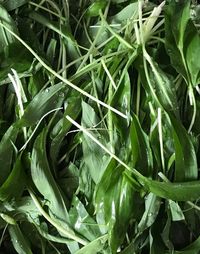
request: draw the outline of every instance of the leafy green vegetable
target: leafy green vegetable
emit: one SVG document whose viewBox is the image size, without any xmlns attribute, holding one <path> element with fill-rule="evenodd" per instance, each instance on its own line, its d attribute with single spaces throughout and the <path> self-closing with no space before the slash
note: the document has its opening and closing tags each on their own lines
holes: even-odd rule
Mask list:
<svg viewBox="0 0 200 254">
<path fill-rule="evenodd" d="M 109 0 L 87 1 L 44 0 L 40 1 L 14 0 L 5 0 L 0 2 L 0 235 L 0 248 L 2 253 L 80 254 L 85 253 L 107 254 L 178 253 L 199 253 L 200 217 L 200 178 L 199 174 L 200 136 L 200 101 L 199 97 L 200 69 L 200 25 L 198 1 L 151 0 L 147 1 Z"/>
</svg>

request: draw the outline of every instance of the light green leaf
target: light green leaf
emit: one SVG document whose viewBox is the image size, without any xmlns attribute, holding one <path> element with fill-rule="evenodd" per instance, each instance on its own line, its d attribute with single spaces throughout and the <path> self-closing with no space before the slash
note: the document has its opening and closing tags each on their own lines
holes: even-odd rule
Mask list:
<svg viewBox="0 0 200 254">
<path fill-rule="evenodd" d="M 17 225 L 9 225 L 8 227 L 9 233 L 11 237 L 12 242 L 15 249 L 18 254 L 32 254 L 32 252 L 29 244 L 25 237 L 25 236 L 22 232 L 19 226 Z"/>
<path fill-rule="evenodd" d="M 171 200 L 169 200 L 169 207 L 171 212 L 172 220 L 173 221 L 177 221 L 186 219 L 185 218 L 185 217 L 180 207 L 177 202 L 175 202 Z"/>
<path fill-rule="evenodd" d="M 84 206 L 79 199 L 75 196 L 74 197 L 72 201 L 72 206 L 69 212 L 70 220 L 73 226 L 76 231 L 77 232 L 82 235 L 89 240 L 92 241 L 99 237 L 101 235 L 100 233 L 98 224 L 95 221 L 88 213 Z"/>
<path fill-rule="evenodd" d="M 129 19 L 133 19 L 137 18 L 138 12 L 138 2 L 134 2 L 136 3 L 132 3 L 128 5 L 119 12 L 110 18 L 109 20 L 112 24 L 116 24 L 123 25 L 123 23 L 126 23 Z M 123 0 L 119 1 L 120 0 L 114 2 L 123 2 L 121 1 Z M 123 1 L 125 2 L 124 0 Z"/>
<path fill-rule="evenodd" d="M 90 243 L 75 253 L 76 254 L 97 254 L 104 249 L 104 246 L 108 238 L 108 235 L 103 235 L 105 236 L 102 236 L 94 240 Z"/>
</svg>

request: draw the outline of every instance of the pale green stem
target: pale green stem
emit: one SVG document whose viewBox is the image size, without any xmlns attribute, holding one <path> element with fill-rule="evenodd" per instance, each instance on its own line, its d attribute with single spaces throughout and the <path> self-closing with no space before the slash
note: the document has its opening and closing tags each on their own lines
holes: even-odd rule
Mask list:
<svg viewBox="0 0 200 254">
<path fill-rule="evenodd" d="M 189 89 L 189 96 L 191 105 L 193 105 L 193 113 L 190 125 L 188 131 L 190 133 L 195 122 L 197 110 L 195 97 L 194 94 L 192 86 L 190 86 Z"/>
<path fill-rule="evenodd" d="M 108 114 L 108 128 L 110 141 L 111 147 L 111 152 L 114 153 L 114 139 L 113 126 L 113 122 L 112 113 L 109 109 Z M 109 84 L 108 93 L 108 101 L 110 105 L 112 100 L 113 94 L 113 88 L 111 84 Z"/>
<path fill-rule="evenodd" d="M 161 161 L 163 172 L 165 172 L 165 163 L 164 156 L 163 141 L 162 126 L 162 117 L 161 108 L 158 108 L 158 129 L 159 137 L 160 149 Z"/>
<path fill-rule="evenodd" d="M 104 69 L 110 81 L 110 83 L 116 91 L 117 88 L 116 85 L 107 67 L 104 60 L 102 59 L 101 58 L 101 62 Z"/>
<path fill-rule="evenodd" d="M 58 14 L 51 10 L 49 10 L 49 9 L 38 4 L 31 1 L 28 3 L 30 4 L 47 12 L 48 12 L 53 15 L 60 19 L 60 20 L 65 21 L 66 20 L 64 16 L 63 18 L 58 12 Z"/>
</svg>

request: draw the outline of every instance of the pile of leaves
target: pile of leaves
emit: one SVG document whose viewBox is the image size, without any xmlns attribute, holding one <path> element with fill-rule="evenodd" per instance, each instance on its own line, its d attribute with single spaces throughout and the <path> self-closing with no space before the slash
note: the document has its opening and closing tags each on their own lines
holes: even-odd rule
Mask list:
<svg viewBox="0 0 200 254">
<path fill-rule="evenodd" d="M 153 1 L 131 0 L 56 0 L 31 1 L 27 0 L 0 0 L 0 7 L 0 253 L 9 254 L 59 254 L 63 253 L 84 254 L 127 254 L 152 253 L 198 254 L 200 250 L 200 183 L 199 179 L 200 133 L 200 43 L 199 29 L 200 25 L 200 7 L 196 1 L 180 0 Z"/>
</svg>

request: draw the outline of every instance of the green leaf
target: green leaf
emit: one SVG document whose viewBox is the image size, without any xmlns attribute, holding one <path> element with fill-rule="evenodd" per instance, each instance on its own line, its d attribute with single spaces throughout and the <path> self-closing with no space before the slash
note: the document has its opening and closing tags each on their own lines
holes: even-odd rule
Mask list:
<svg viewBox="0 0 200 254">
<path fill-rule="evenodd" d="M 51 172 L 47 158 L 46 149 L 46 138 L 47 132 L 44 128 L 42 132 L 36 139 L 33 148 L 31 159 L 31 173 L 33 181 L 38 190 L 44 197 L 48 201 L 48 205 L 50 210 L 50 216 L 58 221 L 60 225 L 64 225 L 69 231 L 73 233 L 73 231 L 69 225 L 70 221 L 69 220 L 69 215 L 66 207 L 65 200 L 61 193 L 60 189 L 55 180 Z M 73 243 L 68 245 L 70 249 L 77 250 L 78 248 L 78 243 Z"/>
<path fill-rule="evenodd" d="M 180 207 L 177 202 L 175 202 L 171 200 L 169 200 L 169 207 L 171 212 L 172 220 L 173 221 L 185 220 L 184 214 L 183 213 Z"/>
<path fill-rule="evenodd" d="M 83 138 L 82 147 L 83 151 L 84 161 L 91 175 L 91 176 L 95 183 L 98 183 L 100 180 L 110 160 L 110 156 L 93 141 L 89 139 L 87 135 L 83 134 Z M 98 128 L 101 128 L 100 120 L 98 118 L 94 110 L 90 105 L 85 103 L 86 102 L 82 102 L 82 125 L 86 128 L 93 128 L 98 125 Z M 100 132 L 100 131 L 95 130 L 91 130 L 92 133 L 96 139 L 100 139 L 100 142 L 106 146 L 107 146 L 107 142 L 106 138 L 105 131 Z"/>
<path fill-rule="evenodd" d="M 16 9 L 29 2 L 27 1 L 29 0 L 5 0 L 3 3 L 4 8 L 8 10 L 6 11 L 11 11 Z"/>
<path fill-rule="evenodd" d="M 121 166 L 117 166 L 115 161 L 112 160 L 109 164 L 106 170 L 103 175 L 102 179 L 96 187 L 95 202 L 97 209 L 104 209 L 105 222 L 108 226 L 109 240 L 112 250 L 115 253 L 120 244 L 123 242 L 128 225 L 129 221 L 133 215 L 133 206 L 134 190 L 131 186 L 129 182 L 123 174 L 124 168 Z"/>
<path fill-rule="evenodd" d="M 65 174 L 61 175 L 63 176 L 58 179 L 58 181 L 59 185 L 67 197 L 70 199 L 79 187 L 79 177 L 80 173 L 78 168 L 77 168 L 75 164 L 71 163 L 70 163 Z"/>
<path fill-rule="evenodd" d="M 16 160 L 15 164 L 10 174 L 6 180 L 0 188 L 0 200 L 3 201 L 13 198 L 18 198 L 22 193 L 25 186 L 26 178 L 25 180 L 25 175 L 22 163 L 21 162 L 21 156 L 19 156 Z"/>
<path fill-rule="evenodd" d="M 13 20 L 9 14 L 8 14 L 7 10 L 0 5 L 0 22 L 4 25 L 8 27 L 11 31 L 17 34 L 18 34 L 18 31 L 16 26 Z M 2 53 L 6 47 L 10 44 L 17 41 L 16 40 L 16 39 L 2 27 L 0 29 L 0 53 Z"/>
<path fill-rule="evenodd" d="M 124 77 L 121 81 L 122 82 L 118 85 L 117 89 L 114 94 L 111 102 L 111 106 L 118 109 L 120 111 L 127 115 L 130 115 L 130 110 L 131 90 L 131 84 L 129 75 L 127 70 L 127 72 L 125 72 Z M 113 122 L 121 135 L 121 136 L 123 140 L 126 136 L 128 130 L 129 120 L 127 119 L 118 118 L 115 114 L 112 114 L 113 118 Z"/>
<path fill-rule="evenodd" d="M 161 203 L 161 199 L 152 193 L 149 193 L 145 200 L 145 211 L 138 225 L 139 234 L 140 233 L 141 233 L 147 228 L 151 226 L 154 222 L 158 214 L 160 207 Z"/>
<path fill-rule="evenodd" d="M 175 69 L 176 69 L 179 74 L 180 72 L 187 81 L 188 78 L 188 72 L 186 66 L 184 62 L 183 53 L 183 43 L 184 33 L 190 16 L 189 9 L 190 2 L 186 0 L 182 0 L 184 1 L 174 2 L 176 1 L 171 1 L 165 9 L 165 34 L 166 48 L 172 64 Z M 176 17 L 176 19 L 173 18 Z"/>
<path fill-rule="evenodd" d="M 10 83 L 10 80 L 7 75 L 11 72 L 11 69 L 15 69 L 18 74 L 20 78 L 25 77 L 31 76 L 33 56 L 20 44 L 17 42 L 15 42 L 10 44 L 6 47 L 4 54 L 1 58 L 1 62 L 0 79 L 0 85 L 4 85 Z M 17 54 L 15 53 L 18 52 Z"/>
<path fill-rule="evenodd" d="M 6 132 L 1 140 L 0 145 L 0 163 L 1 167 L 0 174 L 0 185 L 2 185 L 9 175 L 11 170 L 11 165 L 13 157 L 13 153 L 14 149 L 13 144 L 15 143 L 18 133 L 18 129 L 14 126 L 16 125 L 12 125 Z"/>
<path fill-rule="evenodd" d="M 129 0 L 112 0 L 112 2 L 117 4 L 127 2 Z"/>
<path fill-rule="evenodd" d="M 64 117 L 60 119 L 60 120 L 56 125 L 52 131 L 51 138 L 52 136 L 52 139 L 50 151 L 50 155 L 53 162 L 55 165 L 57 162 L 57 158 L 59 151 L 61 145 L 63 140 L 70 128 L 72 124 Z M 67 106 L 64 113 L 65 116 L 68 115 L 74 119 L 75 121 L 76 119 L 80 113 L 81 109 L 81 98 L 76 96 L 71 96 L 65 100 Z"/>
<path fill-rule="evenodd" d="M 102 236 L 94 240 L 84 247 L 80 249 L 80 250 L 75 253 L 76 254 L 86 254 L 84 253 L 91 254 L 97 254 L 104 249 L 105 244 L 108 238 L 108 235 L 103 235 L 105 236 Z"/>
<path fill-rule="evenodd" d="M 189 71 L 192 84 L 194 86 L 198 85 L 198 84 L 200 80 L 199 73 L 200 75 L 200 60 L 199 62 L 200 55 L 200 37 L 196 27 L 195 26 L 191 20 L 190 20 L 187 25 L 184 40 L 184 53 L 187 64 L 188 70 Z"/>
<path fill-rule="evenodd" d="M 76 231 L 77 232 L 82 235 L 90 241 L 92 241 L 99 237 L 101 235 L 100 232 L 98 224 L 95 221 L 88 213 L 83 204 L 75 195 L 74 197 L 71 204 L 71 208 L 69 212 L 70 220 L 73 226 Z"/>
<path fill-rule="evenodd" d="M 195 150 L 193 144 L 189 135 L 185 129 L 180 122 L 176 120 L 173 116 L 170 116 L 171 120 L 174 130 L 173 134 L 174 138 L 175 154 L 175 181 L 182 182 L 190 180 L 196 180 L 198 176 L 198 172 L 197 161 Z"/>
<path fill-rule="evenodd" d="M 197 238 L 197 239 L 188 246 L 186 247 L 181 251 L 176 251 L 175 254 L 197 254 L 199 253 L 200 245 L 200 237 Z"/>
<path fill-rule="evenodd" d="M 147 178 L 141 178 L 143 179 L 138 179 L 143 185 L 143 191 L 150 192 L 151 192 L 158 196 L 166 199 L 170 199 L 176 201 L 190 201 L 198 199 L 198 198 L 200 194 L 200 181 L 182 182 L 177 183 L 165 182 L 161 182 Z M 124 175 L 129 181 L 136 190 L 138 189 L 136 188 L 135 187 L 136 181 L 133 176 L 132 178 L 130 174 L 130 173 L 125 171 Z M 141 191 L 141 189 L 138 190 Z"/>
<path fill-rule="evenodd" d="M 118 24 L 123 25 L 123 23 L 126 23 L 129 19 L 133 19 L 137 17 L 138 13 L 138 2 L 134 2 L 136 3 L 132 3 L 128 5 L 119 12 L 110 18 L 109 17 L 109 21 L 113 24 Z M 117 1 L 114 2 L 120 2 L 119 0 Z M 122 1 L 126 2 L 124 0 Z"/>
<path fill-rule="evenodd" d="M 62 91 L 65 86 L 62 82 L 58 84 L 53 86 L 45 89 L 45 90 L 38 93 L 29 104 L 26 108 L 24 114 L 20 120 L 18 121 L 17 126 L 31 126 L 37 123 L 41 118 L 43 116 L 47 113 L 52 110 L 60 107 L 64 99 L 64 91 Z"/>
<path fill-rule="evenodd" d="M 195 86 L 199 83 L 199 70 L 200 66 L 199 59 L 200 53 L 199 55 L 200 49 L 200 37 L 198 32 L 194 24 L 191 19 L 190 14 L 190 1 L 183 1 L 175 2 L 171 1 L 165 10 L 165 15 L 166 45 L 167 51 L 170 57 L 172 64 L 177 71 L 181 73 L 186 80 L 188 84 Z"/>
<path fill-rule="evenodd" d="M 130 130 L 130 134 L 132 150 L 133 162 L 133 167 L 135 168 L 142 173 L 142 174 L 147 176 L 150 175 L 153 167 L 153 160 L 152 153 L 149 142 L 148 137 L 142 129 L 140 125 L 139 121 L 136 115 L 134 114 L 133 113 L 132 120 Z"/>
<path fill-rule="evenodd" d="M 150 84 L 148 83 L 149 86 L 151 86 L 150 89 L 152 96 L 154 96 L 153 94 L 154 92 L 159 102 L 162 106 L 167 112 L 173 112 L 177 118 L 179 116 L 178 109 L 178 105 L 175 90 L 174 84 L 166 74 L 158 65 L 154 60 L 149 57 L 148 59 L 150 65 L 148 69 L 149 72 Z"/>
<path fill-rule="evenodd" d="M 29 12 L 29 17 L 39 23 L 43 25 L 42 26 L 46 27 L 52 30 L 60 35 L 64 42 L 67 50 L 68 55 L 72 61 L 75 60 L 77 60 L 80 56 L 78 48 L 77 43 L 70 30 L 69 25 L 63 25 L 59 22 L 56 22 L 49 19 L 43 15 L 40 15 L 38 12 L 34 11 L 30 13 Z M 80 63 L 80 61 L 77 61 L 76 67 L 78 67 Z"/>
<path fill-rule="evenodd" d="M 101 10 L 105 10 L 104 9 L 106 6 L 107 2 L 104 0 L 97 0 L 95 1 L 89 6 L 87 11 L 86 13 L 88 17 L 94 17 L 99 15 L 99 11 Z"/>
<path fill-rule="evenodd" d="M 39 221 L 39 216 L 41 216 L 41 215 L 32 199 L 28 196 L 24 196 L 19 199 L 15 200 L 11 203 L 12 202 L 7 203 L 5 207 L 6 207 L 7 210 L 17 212 L 23 214 L 24 214 L 28 221 L 29 221 L 32 223 L 33 221 L 38 223 Z M 42 205 L 46 204 L 45 203 L 45 200 L 41 200 Z"/>
<path fill-rule="evenodd" d="M 148 179 L 146 183 L 147 186 L 149 190 L 150 191 L 156 195 L 163 198 L 175 200 L 173 201 L 185 201 L 194 200 L 198 199 L 198 198 L 200 194 L 200 181 L 187 182 L 181 183 L 172 183 L 160 182 Z"/>
<path fill-rule="evenodd" d="M 47 58 L 51 65 L 53 65 L 54 61 L 55 61 L 56 53 L 57 42 L 56 40 L 52 38 L 50 41 L 47 51 Z"/>
<path fill-rule="evenodd" d="M 49 233 L 48 230 L 48 229 L 45 223 L 38 225 L 39 224 L 37 224 L 33 221 L 34 226 L 36 227 L 39 234 L 46 239 L 53 242 L 65 244 L 69 244 L 72 243 L 72 240 L 70 240 L 67 238 L 62 237 L 58 236 L 55 236 Z M 45 227 L 44 225 L 45 224 Z"/>
<path fill-rule="evenodd" d="M 9 225 L 8 228 L 9 232 L 13 245 L 15 249 L 18 254 L 32 254 L 31 248 L 30 247 L 28 241 L 27 241 L 25 236 L 20 229 L 21 228 L 17 225 Z"/>
<path fill-rule="evenodd" d="M 68 213 L 66 207 L 64 200 L 62 196 L 59 188 L 50 170 L 47 158 L 46 149 L 46 129 L 44 129 L 42 133 L 37 137 L 34 144 L 32 153 L 31 158 L 31 173 L 33 181 L 35 185 L 39 191 L 49 202 L 49 207 L 54 216 L 55 216 L 59 219 L 65 221 L 69 221 Z"/>
</svg>

